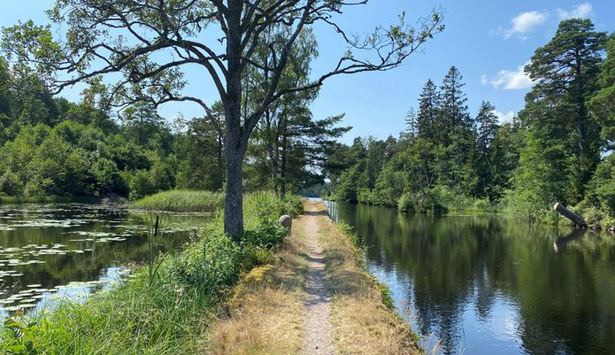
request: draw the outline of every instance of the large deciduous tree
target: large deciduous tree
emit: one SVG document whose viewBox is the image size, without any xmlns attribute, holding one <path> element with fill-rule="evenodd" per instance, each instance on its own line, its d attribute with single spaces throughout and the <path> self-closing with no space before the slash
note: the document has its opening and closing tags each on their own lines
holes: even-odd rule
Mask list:
<svg viewBox="0 0 615 355">
<path fill-rule="evenodd" d="M 121 77 L 111 91 L 111 103 L 121 106 L 143 100 L 158 105 L 173 101 L 194 102 L 208 114 L 211 110 L 203 95 L 190 95 L 184 89 L 187 83 L 183 75 L 185 67 L 199 67 L 211 81 L 224 107 L 226 187 L 224 223 L 226 233 L 238 238 L 243 234 L 242 167 L 250 135 L 267 109 L 284 95 L 318 88 L 329 78 L 338 75 L 391 69 L 399 66 L 426 41 L 442 29 L 441 16 L 437 11 L 415 28 L 405 23 L 403 15 L 399 24 L 388 27 L 379 27 L 371 34 L 362 37 L 348 34 L 335 22 L 347 7 L 366 4 L 368 0 L 109 0 L 56 0 L 55 7 L 47 13 L 60 30 L 66 29 L 60 42 L 53 41 L 50 29 L 28 22 L 5 30 L 4 49 L 11 58 L 30 63 L 53 87 L 58 89 L 107 74 Z M 348 50 L 328 71 L 314 76 L 305 84 L 287 87 L 279 86 L 284 70 L 290 64 L 289 56 L 303 30 L 317 23 L 328 25 L 347 43 Z M 263 84 L 264 94 L 250 110 L 242 113 L 244 74 L 252 70 L 269 73 Z M 264 63 L 255 60 L 258 48 L 264 46 L 271 49 L 271 60 Z M 273 29 L 284 36 L 264 36 Z"/>
</svg>

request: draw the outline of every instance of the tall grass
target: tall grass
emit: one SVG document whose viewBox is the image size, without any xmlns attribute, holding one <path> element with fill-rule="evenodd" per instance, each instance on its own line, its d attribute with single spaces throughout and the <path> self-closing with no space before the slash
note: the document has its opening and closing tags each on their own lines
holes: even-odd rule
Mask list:
<svg viewBox="0 0 615 355">
<path fill-rule="evenodd" d="M 171 190 L 154 194 L 137 201 L 132 204 L 136 208 L 154 211 L 187 212 L 212 212 L 222 208 L 224 201 L 224 195 L 218 192 L 181 190 Z"/>
<path fill-rule="evenodd" d="M 173 255 L 159 256 L 157 273 L 150 273 L 151 266 L 146 265 L 136 270 L 134 277 L 126 280 L 121 286 L 92 295 L 86 303 L 61 302 L 56 308 L 29 315 L 20 314 L 7 318 L 0 332 L 0 353 L 17 354 L 181 354 L 196 354 L 203 346 L 204 332 L 220 301 L 239 278 L 241 270 L 252 267 L 255 263 L 254 251 L 262 252 L 275 246 L 269 244 L 271 240 L 281 241 L 285 232 L 281 227 L 276 227 L 274 218 L 277 211 L 289 211 L 291 204 L 278 200 L 273 194 L 255 194 L 246 197 L 246 214 L 251 220 L 246 226 L 246 234 L 251 236 L 250 241 L 238 245 L 222 233 L 221 219 L 217 218 L 201 232 L 200 236 L 188 244 L 183 251 Z"/>
</svg>

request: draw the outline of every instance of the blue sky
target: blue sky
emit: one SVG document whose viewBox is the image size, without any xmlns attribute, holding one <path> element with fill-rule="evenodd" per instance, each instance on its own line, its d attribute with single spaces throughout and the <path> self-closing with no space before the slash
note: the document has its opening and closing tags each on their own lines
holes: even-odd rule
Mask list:
<svg viewBox="0 0 615 355">
<path fill-rule="evenodd" d="M 547 43 L 554 34 L 561 19 L 572 17 L 591 18 L 599 31 L 615 32 L 615 0 L 571 1 L 560 0 L 544 1 L 519 0 L 515 1 L 458 0 L 424 1 L 400 0 L 372 0 L 368 5 L 353 7 L 339 17 L 339 23 L 350 32 L 364 33 L 379 25 L 395 23 L 400 13 L 405 12 L 409 21 L 428 14 L 433 8 L 440 7 L 444 12 L 445 31 L 426 44 L 423 52 L 413 55 L 405 65 L 390 72 L 361 74 L 334 78 L 326 82 L 313 106 L 315 119 L 343 113 L 347 114 L 344 124 L 355 127 L 341 140 L 349 144 L 355 136 L 373 136 L 384 139 L 390 134 L 396 135 L 403 129 L 405 115 L 413 105 L 416 109 L 418 96 L 424 83 L 430 78 L 439 84 L 451 65 L 455 65 L 460 69 L 466 84 L 465 88 L 471 113 L 475 114 L 481 101 L 490 100 L 503 120 L 509 119 L 523 107 L 524 96 L 532 84 L 522 71 L 522 67 L 531 57 L 535 49 Z M 46 22 L 44 11 L 52 5 L 53 0 L 31 0 L 9 1 L 4 0 L 0 12 L 0 26 L 9 26 L 20 20 L 32 19 L 40 23 Z M 345 50 L 343 43 L 330 29 L 320 26 L 315 29 L 319 45 L 320 56 L 313 64 L 313 75 L 327 71 Z M 191 92 L 212 101 L 216 98 L 204 73 L 192 70 L 187 73 Z M 180 113 L 187 118 L 202 114 L 199 108 L 188 104 L 173 104 L 160 108 L 164 117 L 173 118 Z M 64 96 L 76 101 L 79 88 L 65 92 Z"/>
</svg>

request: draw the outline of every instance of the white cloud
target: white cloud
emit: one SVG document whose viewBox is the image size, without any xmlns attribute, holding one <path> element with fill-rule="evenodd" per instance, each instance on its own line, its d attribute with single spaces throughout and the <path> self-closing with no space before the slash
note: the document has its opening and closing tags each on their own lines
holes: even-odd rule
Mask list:
<svg viewBox="0 0 615 355">
<path fill-rule="evenodd" d="M 581 18 L 583 19 L 588 18 L 593 14 L 593 8 L 590 2 L 585 2 L 574 7 L 569 11 L 564 10 L 559 8 L 557 10 L 558 16 L 562 19 Z"/>
<path fill-rule="evenodd" d="M 537 27 L 545 23 L 550 15 L 544 11 L 529 11 L 527 12 L 522 12 L 510 20 L 511 24 L 510 28 L 500 28 L 493 33 L 500 35 L 506 39 L 507 39 L 514 35 L 518 35 L 522 40 L 527 38 L 526 34 L 530 32 Z"/>
<path fill-rule="evenodd" d="M 512 110 L 505 113 L 497 110 L 492 111 L 498 118 L 499 123 L 502 124 L 508 123 L 512 122 L 514 117 L 515 117 L 515 113 Z"/>
<path fill-rule="evenodd" d="M 481 83 L 484 85 L 492 85 L 495 89 L 512 90 L 525 89 L 529 88 L 533 86 L 533 81 L 529 77 L 524 71 L 524 66 L 529 63 L 523 65 L 518 67 L 517 70 L 509 70 L 505 69 L 501 70 L 496 74 L 494 78 L 488 79 L 486 75 L 483 74 L 481 77 Z"/>
</svg>

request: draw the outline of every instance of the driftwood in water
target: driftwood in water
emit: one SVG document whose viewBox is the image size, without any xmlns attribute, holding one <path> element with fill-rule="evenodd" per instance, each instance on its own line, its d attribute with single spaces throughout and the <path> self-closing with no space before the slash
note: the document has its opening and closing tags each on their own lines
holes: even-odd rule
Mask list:
<svg viewBox="0 0 615 355">
<path fill-rule="evenodd" d="M 588 226 L 587 222 L 582 218 L 579 216 L 575 214 L 564 206 L 562 204 L 556 203 L 554 206 L 554 210 L 561 214 L 573 222 L 574 224 L 583 228 L 587 228 Z"/>
</svg>

